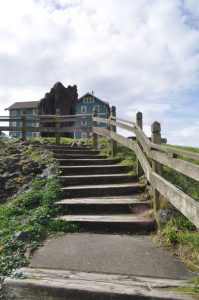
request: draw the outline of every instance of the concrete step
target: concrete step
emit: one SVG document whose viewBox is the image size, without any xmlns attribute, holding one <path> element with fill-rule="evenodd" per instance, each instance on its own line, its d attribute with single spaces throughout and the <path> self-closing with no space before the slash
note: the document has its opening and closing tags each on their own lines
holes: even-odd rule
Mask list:
<svg viewBox="0 0 199 300">
<path fill-rule="evenodd" d="M 59 166 L 59 170 L 62 171 L 62 175 L 79 175 L 90 174 L 88 175 L 97 174 L 107 174 L 126 173 L 131 171 L 132 169 L 132 167 L 131 166 L 113 165 L 94 165 L 90 166 Z"/>
<path fill-rule="evenodd" d="M 108 157 L 104 155 L 99 155 L 87 154 L 53 154 L 54 157 L 60 159 L 105 159 Z"/>
<path fill-rule="evenodd" d="M 126 183 L 124 184 L 113 184 L 93 185 L 85 185 L 75 186 L 63 187 L 62 190 L 64 196 L 68 198 L 81 197 L 90 197 L 95 196 L 93 197 L 102 196 L 110 196 L 123 195 L 127 195 L 144 192 L 145 188 L 145 185 L 137 183 Z"/>
<path fill-rule="evenodd" d="M 134 182 L 138 180 L 138 178 L 136 175 L 120 174 L 94 174 L 92 175 L 82 175 L 62 176 L 57 177 L 61 180 L 63 184 L 67 186 L 70 185 L 70 186 L 75 185 L 85 185 L 102 184 L 123 183 Z"/>
<path fill-rule="evenodd" d="M 112 232 L 139 233 L 144 233 L 149 232 L 155 229 L 155 220 L 151 217 L 140 215 L 128 214 L 106 214 L 81 215 L 76 214 L 72 215 L 66 215 L 60 216 L 56 219 L 67 221 L 79 226 L 84 229 L 92 231 L 99 230 L 105 232 Z"/>
<path fill-rule="evenodd" d="M 25 277 L 24 279 L 8 278 L 7 277 L 3 285 L 3 296 L 5 299 L 26 300 L 62 300 L 66 299 L 75 300 L 89 300 L 93 299 L 98 300 L 142 300 L 146 299 L 153 300 L 158 300 L 162 299 L 169 300 L 191 300 L 196 299 L 191 294 L 170 291 L 172 288 L 188 286 L 188 282 L 184 280 L 177 280 L 124 275 L 95 273 L 91 272 L 82 272 L 66 270 L 55 270 L 36 268 L 22 268 L 17 271 L 23 273 Z"/>
<path fill-rule="evenodd" d="M 44 147 L 44 148 L 52 151 L 56 150 L 54 151 L 59 150 L 57 151 L 62 150 L 67 150 L 65 151 L 70 150 L 74 150 L 72 149 L 77 150 L 92 150 L 92 148 L 90 147 L 82 147 L 74 146 L 76 147 L 66 146 L 47 146 L 49 147 Z"/>
<path fill-rule="evenodd" d="M 56 160 L 60 165 L 65 166 L 72 165 L 70 166 L 91 165 L 109 165 L 116 164 L 122 161 L 120 160 L 122 159 L 81 159 L 77 158 L 79 159 L 56 159 Z"/>
<path fill-rule="evenodd" d="M 96 197 L 88 198 L 90 197 L 82 198 L 77 198 L 58 200 L 60 201 L 55 202 L 55 204 L 66 205 L 99 205 L 103 204 L 104 205 L 108 205 L 115 204 L 113 205 L 119 204 L 136 205 L 140 204 L 140 205 L 144 204 L 143 205 L 149 204 L 149 201 L 145 201 L 140 199 L 138 194 L 136 197 L 136 195 L 134 196 L 120 196 L 100 197 Z"/>
<path fill-rule="evenodd" d="M 92 147 L 92 145 L 91 144 L 87 144 L 72 146 L 72 144 L 59 144 L 61 145 L 53 144 L 45 144 L 41 146 L 44 148 L 53 148 L 58 149 L 62 148 L 64 149 L 71 148 L 69 149 L 74 148 L 83 148 L 83 149 L 87 148 L 91 149 Z"/>
<path fill-rule="evenodd" d="M 96 215 L 103 214 L 127 214 L 131 213 L 136 214 L 140 214 L 148 211 L 150 207 L 150 203 L 146 201 L 142 201 L 138 198 L 126 196 L 122 196 L 120 197 L 116 196 L 114 197 L 110 197 L 80 198 L 66 199 L 55 202 L 59 205 L 62 205 L 63 209 L 62 208 L 63 215 L 64 213 L 71 214 L 85 214 L 89 215 L 98 214 Z"/>
<path fill-rule="evenodd" d="M 98 150 L 88 150 L 82 149 L 84 150 L 69 148 L 71 149 L 56 149 L 53 150 L 52 149 L 53 153 L 58 154 L 81 154 L 96 155 L 100 153 Z"/>
</svg>

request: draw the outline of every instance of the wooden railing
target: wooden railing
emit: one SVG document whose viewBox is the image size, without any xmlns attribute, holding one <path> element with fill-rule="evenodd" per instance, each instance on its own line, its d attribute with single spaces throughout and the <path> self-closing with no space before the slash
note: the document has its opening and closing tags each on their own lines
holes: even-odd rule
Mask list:
<svg viewBox="0 0 199 300">
<path fill-rule="evenodd" d="M 161 145 L 161 132 L 160 123 L 154 122 L 151 127 L 152 134 L 150 139 L 146 136 L 142 129 L 142 115 L 139 111 L 136 116 L 136 122 L 132 122 L 125 120 L 116 117 L 115 108 L 112 108 L 110 118 L 106 119 L 98 118 L 96 112 L 94 112 L 93 122 L 94 124 L 92 133 L 104 136 L 112 141 L 112 152 L 115 156 L 117 146 L 114 142 L 118 142 L 135 152 L 137 159 L 137 172 L 140 176 L 144 173 L 153 190 L 153 201 L 154 209 L 157 210 L 160 206 L 161 196 L 163 196 L 198 228 L 199 228 L 199 203 L 195 200 L 186 194 L 173 184 L 163 178 L 162 174 L 164 165 L 197 181 L 199 181 L 199 165 L 193 161 L 188 161 L 185 159 L 199 161 L 199 153 L 196 153 L 179 149 L 178 148 Z M 116 132 L 118 128 L 124 129 L 134 134 L 135 138 L 131 140 L 121 135 Z M 95 126 L 95 124 L 100 121 L 105 123 L 111 129 L 109 130 Z M 96 139 L 93 144 L 95 148 L 97 146 Z"/>
<path fill-rule="evenodd" d="M 151 128 L 152 133 L 150 138 L 146 136 L 142 129 L 142 113 L 137 113 L 135 123 L 122 119 L 116 117 L 116 111 L 115 107 L 111 107 L 111 114 L 108 119 L 104 118 L 98 114 L 97 107 L 94 107 L 93 114 L 61 116 L 58 109 L 55 115 L 25 115 L 18 117 L 0 117 L 0 122 L 20 122 L 20 126 L 0 126 L 0 131 L 22 131 L 22 139 L 26 139 L 26 131 L 39 132 L 54 132 L 57 144 L 60 144 L 60 137 L 67 132 L 92 132 L 93 138 L 93 148 L 98 148 L 98 136 L 104 136 L 111 140 L 111 152 L 114 157 L 117 152 L 117 141 L 135 152 L 137 159 L 137 175 L 145 175 L 153 190 L 153 206 L 156 211 L 160 206 L 161 196 L 165 197 L 174 206 L 199 229 L 199 203 L 186 194 L 173 184 L 162 177 L 163 165 L 164 165 L 199 182 L 199 165 L 195 161 L 199 161 L 199 153 L 190 152 L 173 147 L 169 147 L 161 144 L 161 130 L 159 122 L 154 122 Z M 83 120 L 85 121 L 92 120 L 92 126 L 84 126 L 76 127 L 74 122 Z M 126 130 L 135 136 L 131 139 L 127 138 L 117 132 L 119 128 Z M 38 126 L 28 127 L 26 123 L 30 121 L 38 123 Z M 99 123 L 104 125 L 102 128 Z"/>
<path fill-rule="evenodd" d="M 76 115 L 61 115 L 58 109 L 55 115 L 32 115 L 10 116 L 6 116 L 0 117 L 0 122 L 9 122 L 9 125 L 5 126 L 0 126 L 0 131 L 21 132 L 21 136 L 22 140 L 26 140 L 27 136 L 27 132 L 51 133 L 54 133 L 56 138 L 56 143 L 59 144 L 60 142 L 60 137 L 66 133 L 83 132 L 92 132 L 92 125 L 88 126 L 81 126 L 77 127 L 75 122 L 88 121 L 92 124 L 92 114 Z M 15 121 L 15 125 L 11 124 Z M 27 125 L 32 122 L 32 125 Z"/>
</svg>

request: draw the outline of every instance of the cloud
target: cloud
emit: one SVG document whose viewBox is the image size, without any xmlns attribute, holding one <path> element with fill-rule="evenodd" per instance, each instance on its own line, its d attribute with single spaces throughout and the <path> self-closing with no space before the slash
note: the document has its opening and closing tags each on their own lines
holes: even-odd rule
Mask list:
<svg viewBox="0 0 199 300">
<path fill-rule="evenodd" d="M 0 2 L 0 108 L 3 115 L 3 107 L 8 106 L 14 102 L 40 99 L 51 87 L 55 82 L 60 81 L 64 84 L 77 84 L 80 95 L 93 89 L 96 95 L 116 106 L 118 114 L 122 117 L 134 120 L 136 111 L 141 110 L 144 115 L 145 127 L 147 131 L 154 120 L 161 121 L 163 131 L 172 142 L 179 141 L 179 137 L 172 135 L 172 127 L 179 128 L 179 132 L 185 128 L 186 120 L 189 120 L 189 127 L 193 128 L 186 137 L 181 135 L 180 142 L 199 146 L 199 142 L 195 138 L 194 130 L 197 131 L 198 107 L 197 100 L 199 92 L 199 7 L 198 0 L 106 0 L 21 0 L 17 1 L 8 0 Z"/>
</svg>

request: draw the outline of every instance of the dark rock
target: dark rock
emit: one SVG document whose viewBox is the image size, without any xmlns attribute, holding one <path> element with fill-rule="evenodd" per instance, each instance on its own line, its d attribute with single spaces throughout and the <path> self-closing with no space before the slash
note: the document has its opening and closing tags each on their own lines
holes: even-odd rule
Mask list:
<svg viewBox="0 0 199 300">
<path fill-rule="evenodd" d="M 29 232 L 27 230 L 24 230 L 16 232 L 13 236 L 14 238 L 19 239 L 21 240 L 26 238 L 27 237 Z"/>
<path fill-rule="evenodd" d="M 61 82 L 57 82 L 51 89 L 49 93 L 46 93 L 44 98 L 39 101 L 38 108 L 38 114 L 43 115 L 43 114 L 48 115 L 54 115 L 57 113 L 56 112 L 57 107 L 60 111 L 61 115 L 74 115 L 76 112 L 76 106 L 78 98 L 77 87 L 76 85 L 72 86 L 64 87 Z M 46 133 L 42 132 L 40 136 L 47 137 L 54 137 L 54 133 Z M 73 133 L 67 133 L 63 136 L 69 137 L 73 137 Z M 60 125 L 65 126 L 70 126 L 73 124 L 69 123 L 63 123 Z M 53 122 L 52 124 L 48 123 L 48 126 L 53 127 L 56 125 Z M 47 126 L 47 124 L 42 124 L 39 126 Z"/>
<path fill-rule="evenodd" d="M 155 213 L 157 220 L 164 224 L 168 222 L 172 217 L 176 217 L 178 214 L 178 212 L 173 208 L 168 208 L 166 209 L 160 209 Z"/>
<path fill-rule="evenodd" d="M 40 176 L 42 178 L 53 178 L 55 174 L 57 166 L 55 165 L 57 164 L 51 164 L 47 166 L 45 170 L 44 168 L 44 170 Z"/>
<path fill-rule="evenodd" d="M 0 177 L 0 188 L 2 191 L 5 187 L 5 177 L 1 176 Z"/>
</svg>

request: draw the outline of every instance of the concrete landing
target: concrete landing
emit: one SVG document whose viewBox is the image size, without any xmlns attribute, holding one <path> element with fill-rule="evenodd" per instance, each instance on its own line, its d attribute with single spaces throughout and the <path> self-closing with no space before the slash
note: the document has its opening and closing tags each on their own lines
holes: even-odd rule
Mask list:
<svg viewBox="0 0 199 300">
<path fill-rule="evenodd" d="M 48 269 L 67 270 L 111 274 L 121 274 L 126 275 L 173 279 L 184 279 L 189 277 L 192 273 L 188 271 L 178 259 L 167 251 L 156 246 L 149 238 L 140 236 L 101 234 L 74 233 L 52 238 L 46 241 L 43 247 L 42 247 L 35 252 L 30 262 L 31 267 Z"/>
<path fill-rule="evenodd" d="M 64 271 L 57 270 L 37 269 L 24 268 L 19 270 L 25 277 L 23 280 L 14 278 L 7 278 L 4 283 L 3 290 L 3 295 L 5 299 L 22 300 L 82 300 L 130 300 L 159 300 L 163 299 L 168 300 L 191 300 L 196 299 L 193 294 L 174 292 L 171 291 L 172 288 L 180 286 L 180 287 L 187 286 L 185 281 L 151 278 L 130 276 L 109 274 L 89 273 L 84 272 Z"/>
</svg>

